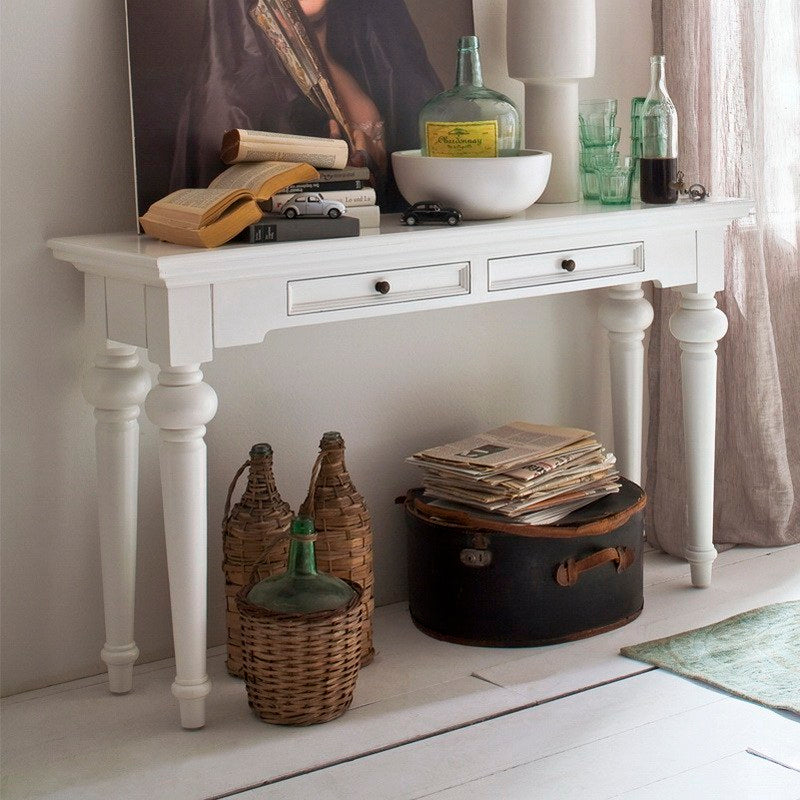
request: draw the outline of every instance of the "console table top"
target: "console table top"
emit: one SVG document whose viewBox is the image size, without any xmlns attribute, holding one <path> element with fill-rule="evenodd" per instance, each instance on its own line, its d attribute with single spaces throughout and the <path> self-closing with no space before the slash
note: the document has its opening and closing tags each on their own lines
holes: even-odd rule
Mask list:
<svg viewBox="0 0 800 800">
<path fill-rule="evenodd" d="M 629 206 L 619 207 L 584 201 L 570 204 L 535 204 L 523 213 L 507 219 L 463 222 L 457 227 L 426 225 L 409 228 L 400 223 L 398 214 L 382 215 L 380 229 L 368 230 L 358 237 L 267 244 L 260 246 L 245 244 L 230 244 L 211 249 L 193 248 L 158 241 L 134 232 L 110 233 L 52 238 L 47 243 L 56 258 L 69 262 L 82 271 L 130 279 L 157 285 L 186 285 L 232 279 L 242 269 L 249 273 L 257 262 L 263 268 L 308 262 L 309 257 L 345 258 L 355 264 L 382 255 L 399 254 L 412 259 L 417 255 L 430 256 L 433 251 L 478 250 L 485 255 L 498 253 L 525 240 L 581 234 L 593 235 L 623 230 L 633 233 L 638 230 L 727 224 L 732 220 L 749 215 L 753 201 L 731 198 L 708 198 L 701 202 L 683 201 L 667 206 L 645 205 L 635 201 Z"/>
</svg>

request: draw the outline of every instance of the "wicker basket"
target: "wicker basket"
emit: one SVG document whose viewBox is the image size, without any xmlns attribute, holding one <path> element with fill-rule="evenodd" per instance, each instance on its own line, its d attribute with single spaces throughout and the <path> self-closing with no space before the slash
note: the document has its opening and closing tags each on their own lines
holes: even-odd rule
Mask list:
<svg viewBox="0 0 800 800">
<path fill-rule="evenodd" d="M 323 434 L 317 463 L 318 475 L 313 483 L 313 517 L 317 534 L 316 555 L 319 569 L 342 579 L 357 583 L 363 588 L 365 611 L 362 638 L 362 666 L 371 662 L 374 656 L 372 640 L 372 618 L 374 610 L 373 578 L 373 537 L 370 516 L 363 497 L 355 487 L 345 465 L 344 454 L 345 445 L 341 435 L 336 432 Z"/>
<path fill-rule="evenodd" d="M 267 444 L 257 444 L 250 450 L 250 458 L 237 472 L 229 487 L 223 521 L 223 569 L 225 576 L 226 616 L 228 634 L 227 659 L 226 664 L 229 674 L 243 678 L 242 659 L 241 628 L 236 599 L 239 592 L 250 581 L 255 566 L 259 580 L 285 571 L 288 551 L 288 533 L 292 517 L 291 508 L 281 498 L 276 487 L 272 469 L 272 448 Z M 240 501 L 230 509 L 232 495 L 238 480 L 248 466 L 248 482 Z"/>
<path fill-rule="evenodd" d="M 238 592 L 237 601 L 241 624 L 243 666 L 249 705 L 260 718 L 267 722 L 286 725 L 307 725 L 329 721 L 343 714 L 350 706 L 360 666 L 362 619 L 364 614 L 363 593 L 360 585 L 347 581 L 357 593 L 346 607 L 334 610 L 304 614 L 290 614 L 273 612 L 249 602 L 246 597 L 254 582 Z"/>
</svg>

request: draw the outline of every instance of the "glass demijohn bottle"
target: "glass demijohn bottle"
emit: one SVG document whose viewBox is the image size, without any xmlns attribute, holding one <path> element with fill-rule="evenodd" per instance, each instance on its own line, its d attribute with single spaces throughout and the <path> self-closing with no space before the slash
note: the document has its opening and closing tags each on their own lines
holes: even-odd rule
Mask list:
<svg viewBox="0 0 800 800">
<path fill-rule="evenodd" d="M 451 157 L 488 157 L 517 155 L 520 149 L 521 129 L 519 114 L 513 102 L 503 95 L 485 87 L 482 80 L 478 36 L 463 36 L 459 39 L 456 83 L 454 87 L 437 95 L 426 103 L 419 115 L 420 147 L 422 156 Z"/>
<path fill-rule="evenodd" d="M 676 109 L 667 91 L 665 81 L 665 57 L 661 55 L 651 56 L 651 85 L 641 111 L 641 125 L 642 147 L 640 163 L 640 188 L 641 200 L 646 203 L 659 204 L 671 204 L 677 201 L 678 193 L 675 183 L 677 178 L 678 136 L 678 125 Z"/>
<path fill-rule="evenodd" d="M 314 544 L 315 536 L 313 519 L 305 516 L 298 516 L 292 521 L 287 569 L 285 573 L 267 578 L 254 585 L 246 597 L 250 602 L 276 612 L 285 613 L 307 613 L 332 610 L 345 606 L 357 594 L 348 584 L 336 577 L 317 571 Z"/>
</svg>

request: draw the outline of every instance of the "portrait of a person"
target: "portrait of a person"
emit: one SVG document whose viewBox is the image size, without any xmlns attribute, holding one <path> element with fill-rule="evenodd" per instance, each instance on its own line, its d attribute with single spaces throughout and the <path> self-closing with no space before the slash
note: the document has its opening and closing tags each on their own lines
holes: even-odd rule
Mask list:
<svg viewBox="0 0 800 800">
<path fill-rule="evenodd" d="M 430 63 L 425 46 L 403 0 L 208 0 L 201 44 L 190 68 L 191 80 L 179 109 L 171 156 L 169 189 L 207 185 L 224 167 L 218 155 L 224 131 L 237 128 L 347 139 L 350 147 L 350 164 L 370 167 L 382 212 L 396 211 L 405 205 L 391 177 L 390 152 L 418 147 L 417 117 L 424 103 L 442 89 L 442 83 Z"/>
</svg>

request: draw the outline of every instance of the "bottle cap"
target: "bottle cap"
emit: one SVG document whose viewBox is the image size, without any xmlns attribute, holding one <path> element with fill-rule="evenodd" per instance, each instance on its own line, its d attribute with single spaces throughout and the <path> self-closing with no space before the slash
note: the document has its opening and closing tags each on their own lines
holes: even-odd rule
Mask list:
<svg viewBox="0 0 800 800">
<path fill-rule="evenodd" d="M 344 442 L 341 433 L 337 431 L 329 431 L 324 433 L 320 442 L 320 447 L 344 447 Z"/>
<path fill-rule="evenodd" d="M 461 36 L 459 40 L 458 48 L 462 50 L 473 49 L 478 49 L 479 45 L 479 40 L 477 36 L 473 35 L 469 35 L 467 36 Z"/>
<path fill-rule="evenodd" d="M 271 445 L 267 443 L 257 443 L 252 446 L 250 450 L 250 457 L 263 456 L 271 456 L 273 452 Z"/>
</svg>

